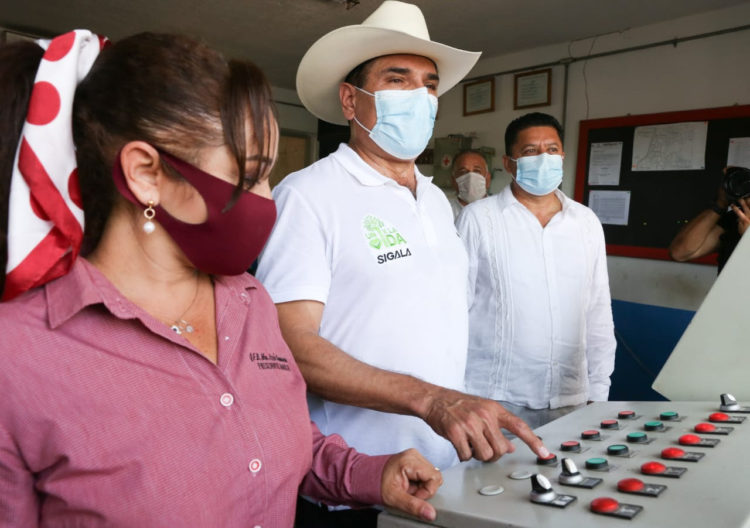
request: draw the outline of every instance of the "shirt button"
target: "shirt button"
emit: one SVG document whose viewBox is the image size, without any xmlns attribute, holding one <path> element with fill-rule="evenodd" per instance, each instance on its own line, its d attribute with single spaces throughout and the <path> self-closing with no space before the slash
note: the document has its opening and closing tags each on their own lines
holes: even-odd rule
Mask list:
<svg viewBox="0 0 750 528">
<path fill-rule="evenodd" d="M 250 471 L 254 474 L 261 470 L 262 464 L 260 460 L 256 458 L 251 461 L 248 466 Z"/>
<path fill-rule="evenodd" d="M 229 407 L 233 404 L 234 400 L 233 395 L 229 393 L 225 393 L 221 395 L 220 399 L 220 403 L 225 407 Z"/>
<path fill-rule="evenodd" d="M 224 336 L 224 340 L 227 341 L 230 339 L 229 336 Z"/>
</svg>

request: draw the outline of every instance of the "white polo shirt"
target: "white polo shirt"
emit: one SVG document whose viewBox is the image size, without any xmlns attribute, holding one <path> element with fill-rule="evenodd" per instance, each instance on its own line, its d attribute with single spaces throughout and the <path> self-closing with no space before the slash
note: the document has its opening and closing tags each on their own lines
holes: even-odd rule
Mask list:
<svg viewBox="0 0 750 528">
<path fill-rule="evenodd" d="M 467 205 L 457 220 L 458 230 L 465 242 L 469 256 L 470 336 L 466 382 L 469 392 L 492 399 L 506 401 L 532 409 L 553 408 L 582 404 L 588 400 L 607 401 L 616 348 L 610 298 L 603 228 L 593 211 L 555 191 L 563 207 L 543 228 L 535 216 L 514 197 L 509 185 L 501 193 Z"/>
<path fill-rule="evenodd" d="M 446 387 L 463 391 L 468 337 L 466 286 L 469 259 L 455 229 L 451 209 L 443 192 L 417 171 L 417 199 L 407 188 L 378 173 L 343 143 L 335 153 L 284 179 L 274 190 L 279 216 L 256 273 L 276 303 L 311 299 L 325 304 L 319 334 L 355 358 L 376 367 L 410 375 Z M 337 433 L 358 450 L 370 454 L 394 453 L 414 446 L 436 465 L 445 468 L 457 462 L 454 448 L 419 418 L 375 411 L 326 401 L 311 394 L 308 399 L 312 418 L 325 434 Z"/>
</svg>

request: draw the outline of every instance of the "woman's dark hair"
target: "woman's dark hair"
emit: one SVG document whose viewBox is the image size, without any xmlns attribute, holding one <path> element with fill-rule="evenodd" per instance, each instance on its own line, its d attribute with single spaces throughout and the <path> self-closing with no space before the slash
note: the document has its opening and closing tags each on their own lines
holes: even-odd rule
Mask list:
<svg viewBox="0 0 750 528">
<path fill-rule="evenodd" d="M 86 254 L 96 247 L 111 212 L 116 194 L 111 172 L 115 157 L 125 142 L 142 140 L 188 161 L 196 162 L 198 149 L 227 144 L 241 173 L 234 198 L 266 169 L 262 164 L 254 174 L 245 179 L 246 119 L 251 120 L 254 142 L 263 158 L 271 158 L 270 128 L 275 115 L 270 88 L 262 72 L 251 63 L 225 60 L 219 53 L 190 38 L 172 35 L 142 33 L 125 39 L 104 49 L 89 73 L 76 90 L 73 119 L 73 130 L 86 225 L 82 253 Z"/>
<path fill-rule="evenodd" d="M 252 63 L 226 60 L 217 52 L 193 39 L 174 35 L 141 33 L 105 47 L 86 76 L 76 89 L 72 123 L 85 225 L 82 255 L 91 252 L 98 244 L 118 195 L 112 177 L 112 168 L 118 151 L 129 141 L 141 140 L 195 164 L 200 148 L 227 145 L 237 163 L 240 176 L 234 198 L 266 172 L 274 146 L 271 132 L 275 122 L 275 110 L 270 87 L 262 72 Z M 0 188 L 2 227 L 1 256 L 5 257 L 7 225 L 7 205 L 12 166 L 36 71 L 43 52 L 35 43 L 22 43 L 0 47 L 0 153 Z M 248 120 L 261 160 L 254 174 L 246 174 L 246 124 Z M 3 263 L 0 280 L 4 280 L 5 264 Z"/>
<path fill-rule="evenodd" d="M 43 49 L 33 42 L 20 41 L 12 44 L 0 45 L 0 107 L 0 294 L 4 288 L 7 253 L 8 207 L 12 169 L 19 138 L 25 118 L 37 68 L 43 55 Z"/>
</svg>

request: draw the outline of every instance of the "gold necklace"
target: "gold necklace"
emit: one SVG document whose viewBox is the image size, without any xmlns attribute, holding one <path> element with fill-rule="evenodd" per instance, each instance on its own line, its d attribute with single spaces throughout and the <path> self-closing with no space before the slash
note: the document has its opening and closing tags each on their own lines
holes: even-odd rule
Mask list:
<svg viewBox="0 0 750 528">
<path fill-rule="evenodd" d="M 194 326 L 184 319 L 185 314 L 188 312 L 195 302 L 197 298 L 199 289 L 200 277 L 196 269 L 196 286 L 194 295 L 190 303 L 178 318 L 171 324 L 170 329 L 180 336 L 184 332 L 189 333 L 193 333 L 195 330 Z"/>
</svg>

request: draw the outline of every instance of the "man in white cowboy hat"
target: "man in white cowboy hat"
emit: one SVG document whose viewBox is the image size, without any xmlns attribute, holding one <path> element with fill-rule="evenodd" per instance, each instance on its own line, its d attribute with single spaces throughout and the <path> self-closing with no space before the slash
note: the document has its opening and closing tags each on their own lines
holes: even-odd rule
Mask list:
<svg viewBox="0 0 750 528">
<path fill-rule="evenodd" d="M 322 120 L 350 126 L 351 141 L 309 167 L 286 177 L 273 191 L 280 214 L 256 272 L 277 305 L 282 331 L 308 383 L 311 416 L 325 434 L 337 433 L 358 450 L 375 455 L 414 446 L 441 469 L 472 457 L 487 461 L 495 460 L 513 448 L 499 429 L 506 428 L 528 443 L 539 456 L 549 454 L 527 425 L 493 401 L 467 395 L 462 392 L 468 341 L 467 290 L 467 256 L 453 225 L 453 214 L 444 193 L 419 172 L 414 161 L 431 138 L 438 96 L 460 82 L 480 56 L 431 41 L 421 11 L 414 5 L 388 0 L 361 24 L 339 28 L 321 37 L 304 55 L 297 73 L 297 93 L 307 109 Z"/>
</svg>

